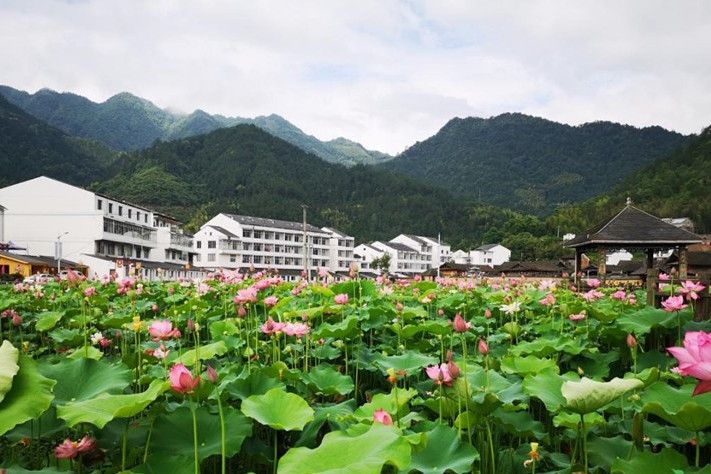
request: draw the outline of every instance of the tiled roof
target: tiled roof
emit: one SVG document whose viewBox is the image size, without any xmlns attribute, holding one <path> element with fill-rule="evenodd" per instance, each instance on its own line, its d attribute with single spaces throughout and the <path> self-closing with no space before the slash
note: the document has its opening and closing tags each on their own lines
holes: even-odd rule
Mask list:
<svg viewBox="0 0 711 474">
<path fill-rule="evenodd" d="M 384 245 L 396 250 L 400 251 L 409 252 L 414 252 L 419 253 L 418 251 L 406 245 L 399 243 L 388 241 L 390 242 L 383 242 Z"/>
<path fill-rule="evenodd" d="M 500 244 L 486 244 L 478 247 L 475 250 L 487 251 L 492 249 L 493 248 L 498 246 Z"/>
<path fill-rule="evenodd" d="M 303 230 L 303 223 L 287 221 L 266 218 L 229 214 L 224 214 L 227 216 L 238 222 L 242 225 L 247 226 L 270 227 L 290 230 L 301 231 Z M 305 229 L 309 232 L 324 234 L 326 233 L 317 227 L 307 224 Z"/>
<path fill-rule="evenodd" d="M 627 206 L 610 220 L 597 225 L 584 233 L 562 244 L 566 247 L 576 247 L 593 246 L 597 244 L 622 245 L 664 245 L 668 246 L 701 242 L 701 238 L 695 234 L 679 228 L 643 211 L 638 209 L 631 205 Z"/>
<path fill-rule="evenodd" d="M 222 227 L 213 225 L 209 225 L 209 227 L 211 227 L 221 233 L 227 236 L 227 237 L 234 238 L 238 239 L 240 237 Z"/>
<path fill-rule="evenodd" d="M 17 260 L 32 265 L 47 265 L 53 267 L 57 267 L 57 260 L 50 256 L 24 255 L 0 251 L 0 256 L 4 256 L 4 257 Z M 80 266 L 75 262 L 63 259 L 61 261 L 62 267 L 73 267 Z"/>
</svg>

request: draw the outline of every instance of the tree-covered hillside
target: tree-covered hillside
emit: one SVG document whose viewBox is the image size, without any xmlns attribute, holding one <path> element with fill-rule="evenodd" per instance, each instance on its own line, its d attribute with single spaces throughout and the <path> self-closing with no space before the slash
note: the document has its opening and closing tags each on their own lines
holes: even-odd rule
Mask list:
<svg viewBox="0 0 711 474">
<path fill-rule="evenodd" d="M 104 179 L 108 176 L 107 168 L 116 157 L 116 154 L 97 143 L 70 137 L 63 132 L 40 121 L 29 115 L 0 97 L 0 171 L 0 187 L 36 177 L 40 175 L 45 175 L 74 184 L 86 185 L 94 181 Z"/>
<path fill-rule="evenodd" d="M 102 103 L 96 103 L 84 97 L 69 93 L 59 93 L 45 88 L 32 94 L 6 86 L 0 86 L 0 95 L 30 114 L 69 134 L 98 141 L 116 150 L 133 151 L 148 147 L 158 140 L 167 141 L 207 133 L 217 129 L 242 124 L 253 124 L 275 136 L 283 139 L 294 145 L 327 161 L 347 165 L 380 163 L 392 157 L 383 153 L 367 150 L 357 143 L 342 139 L 325 142 L 305 133 L 297 127 L 278 115 L 261 116 L 254 118 L 215 116 L 199 109 L 188 115 L 177 114 L 161 109 L 149 101 L 126 92 L 115 95 Z"/>
<path fill-rule="evenodd" d="M 631 173 L 660 157 L 666 156 L 686 143 L 689 138 L 659 127 L 638 128 L 607 122 L 598 122 L 577 126 L 571 126 L 520 114 L 504 114 L 489 119 L 471 118 L 451 120 L 434 136 L 413 146 L 394 159 L 380 166 L 386 169 L 400 172 L 435 185 L 446 185 L 448 189 L 493 204 L 540 214 L 553 210 L 557 204 L 581 201 L 611 189 Z"/>
<path fill-rule="evenodd" d="M 630 176 L 608 193 L 602 195 L 577 205 L 560 207 L 548 220 L 551 226 L 559 227 L 566 232 L 580 232 L 591 226 L 608 218 L 624 206 L 627 197 L 631 198 L 636 206 L 660 217 L 688 217 L 693 220 L 699 233 L 711 233 L 711 127 L 708 127 L 685 147 L 667 157 L 658 160 Z"/>
</svg>

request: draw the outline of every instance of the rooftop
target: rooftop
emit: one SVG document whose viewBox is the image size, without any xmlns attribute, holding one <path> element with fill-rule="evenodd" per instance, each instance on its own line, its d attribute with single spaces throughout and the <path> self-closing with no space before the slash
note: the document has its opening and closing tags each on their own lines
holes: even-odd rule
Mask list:
<svg viewBox="0 0 711 474">
<path fill-rule="evenodd" d="M 499 244 L 486 244 L 478 247 L 475 250 L 487 251 L 492 249 L 495 247 L 499 246 Z"/>
<path fill-rule="evenodd" d="M 213 225 L 209 225 L 209 227 L 210 227 L 225 235 L 230 238 L 238 238 L 240 237 L 222 227 Z"/>
<path fill-rule="evenodd" d="M 298 222 L 285 221 L 281 220 L 257 217 L 238 215 L 224 213 L 225 215 L 245 226 L 268 227 L 299 231 L 303 231 L 303 224 Z M 323 234 L 326 233 L 319 228 L 309 224 L 306 224 L 306 230 L 309 232 Z"/>
<path fill-rule="evenodd" d="M 57 267 L 57 261 L 54 257 L 37 255 L 24 255 L 0 251 L 0 256 L 15 260 L 24 263 L 32 265 L 46 265 L 52 267 Z M 75 262 L 63 259 L 61 261 L 62 267 L 73 267 L 82 266 Z"/>
<path fill-rule="evenodd" d="M 682 244 L 691 244 L 703 241 L 699 236 L 688 231 L 677 227 L 635 207 L 629 203 L 618 214 L 608 221 L 601 223 L 578 236 L 562 244 L 566 247 L 586 247 L 600 245 L 642 247 L 670 247 Z"/>
</svg>

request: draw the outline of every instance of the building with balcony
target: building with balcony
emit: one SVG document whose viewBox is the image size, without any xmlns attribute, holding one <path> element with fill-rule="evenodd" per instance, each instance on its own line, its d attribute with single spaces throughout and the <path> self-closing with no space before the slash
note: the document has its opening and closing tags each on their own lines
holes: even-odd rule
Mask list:
<svg viewBox="0 0 711 474">
<path fill-rule="evenodd" d="M 166 222 L 164 217 L 145 207 L 97 193 L 44 176 L 35 178 L 0 189 L 0 199 L 6 206 L 4 225 L 5 238 L 26 249 L 27 254 L 59 256 L 89 268 L 89 276 L 101 276 L 114 273 L 120 276 L 131 275 L 142 275 L 148 278 L 160 278 L 167 269 L 176 277 L 193 276 L 186 267 L 192 245 L 187 239 L 178 237 L 177 221 L 172 228 L 166 224 L 165 230 L 158 231 L 156 222 Z M 181 252 L 180 256 L 172 254 L 170 260 L 165 259 L 167 249 Z M 159 245 L 158 238 L 159 234 L 169 240 Z M 171 236 L 176 233 L 176 242 L 171 241 Z"/>
<path fill-rule="evenodd" d="M 425 256 L 428 264 L 428 269 L 433 268 L 437 268 L 444 263 L 452 260 L 452 253 L 450 245 L 438 238 L 427 237 L 408 234 L 401 234 L 390 240 L 390 242 L 399 243 L 407 246 L 417 251 L 421 254 Z"/>
<path fill-rule="evenodd" d="M 221 268 L 234 269 L 275 270 L 288 279 L 297 278 L 307 267 L 312 278 L 320 268 L 324 268 L 333 272 L 342 271 L 347 272 L 353 262 L 354 239 L 334 229 L 326 228 L 322 229 L 303 223 L 223 213 L 220 213 L 204 224 L 194 237 L 196 254 L 194 264 L 200 267 L 213 270 Z"/>
<path fill-rule="evenodd" d="M 193 236 L 184 233 L 181 222 L 172 217 L 162 213 L 153 212 L 153 226 L 156 230 L 156 248 L 154 260 L 167 262 L 173 264 L 189 266 L 193 264 L 194 256 L 196 252 L 193 246 Z"/>
</svg>

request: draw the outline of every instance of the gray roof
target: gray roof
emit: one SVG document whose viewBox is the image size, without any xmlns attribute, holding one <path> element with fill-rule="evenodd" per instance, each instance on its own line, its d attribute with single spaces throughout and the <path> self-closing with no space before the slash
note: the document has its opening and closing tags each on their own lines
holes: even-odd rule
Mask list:
<svg viewBox="0 0 711 474">
<path fill-rule="evenodd" d="M 57 260 L 53 257 L 49 256 L 31 255 L 25 255 L 0 251 L 0 256 L 18 260 L 31 265 L 47 265 L 51 267 L 57 267 Z M 80 265 L 73 261 L 62 259 L 61 262 L 62 267 L 76 267 Z"/>
<path fill-rule="evenodd" d="M 383 244 L 391 248 L 401 251 L 410 252 L 414 252 L 418 253 L 418 251 L 410 247 L 403 244 L 389 241 L 390 242 L 383 242 Z"/>
<path fill-rule="evenodd" d="M 583 247 L 600 245 L 617 246 L 631 246 L 668 247 L 683 244 L 699 243 L 703 241 L 698 235 L 677 227 L 662 220 L 629 204 L 611 219 L 596 226 L 570 240 L 563 243 L 564 247 Z"/>
<path fill-rule="evenodd" d="M 290 230 L 301 231 L 303 230 L 303 223 L 287 221 L 266 218 L 229 214 L 224 214 L 244 226 L 253 226 L 278 228 Z M 307 224 L 305 229 L 309 232 L 324 234 L 326 233 L 319 228 L 309 224 Z"/>
<path fill-rule="evenodd" d="M 421 245 L 428 245 L 428 243 L 423 240 L 418 236 L 410 234 L 403 234 L 407 237 L 413 240 Z"/>
<path fill-rule="evenodd" d="M 500 244 L 486 244 L 478 247 L 474 250 L 479 250 L 486 251 L 490 250 L 495 247 L 499 245 Z"/>
<path fill-rule="evenodd" d="M 222 227 L 213 225 L 209 225 L 209 227 L 211 227 L 221 233 L 229 237 L 230 238 L 234 238 L 238 239 L 240 237 Z"/>
<path fill-rule="evenodd" d="M 323 231 L 335 234 L 337 237 L 346 238 L 353 238 L 336 229 L 332 227 L 323 227 L 322 229 Z"/>
</svg>

